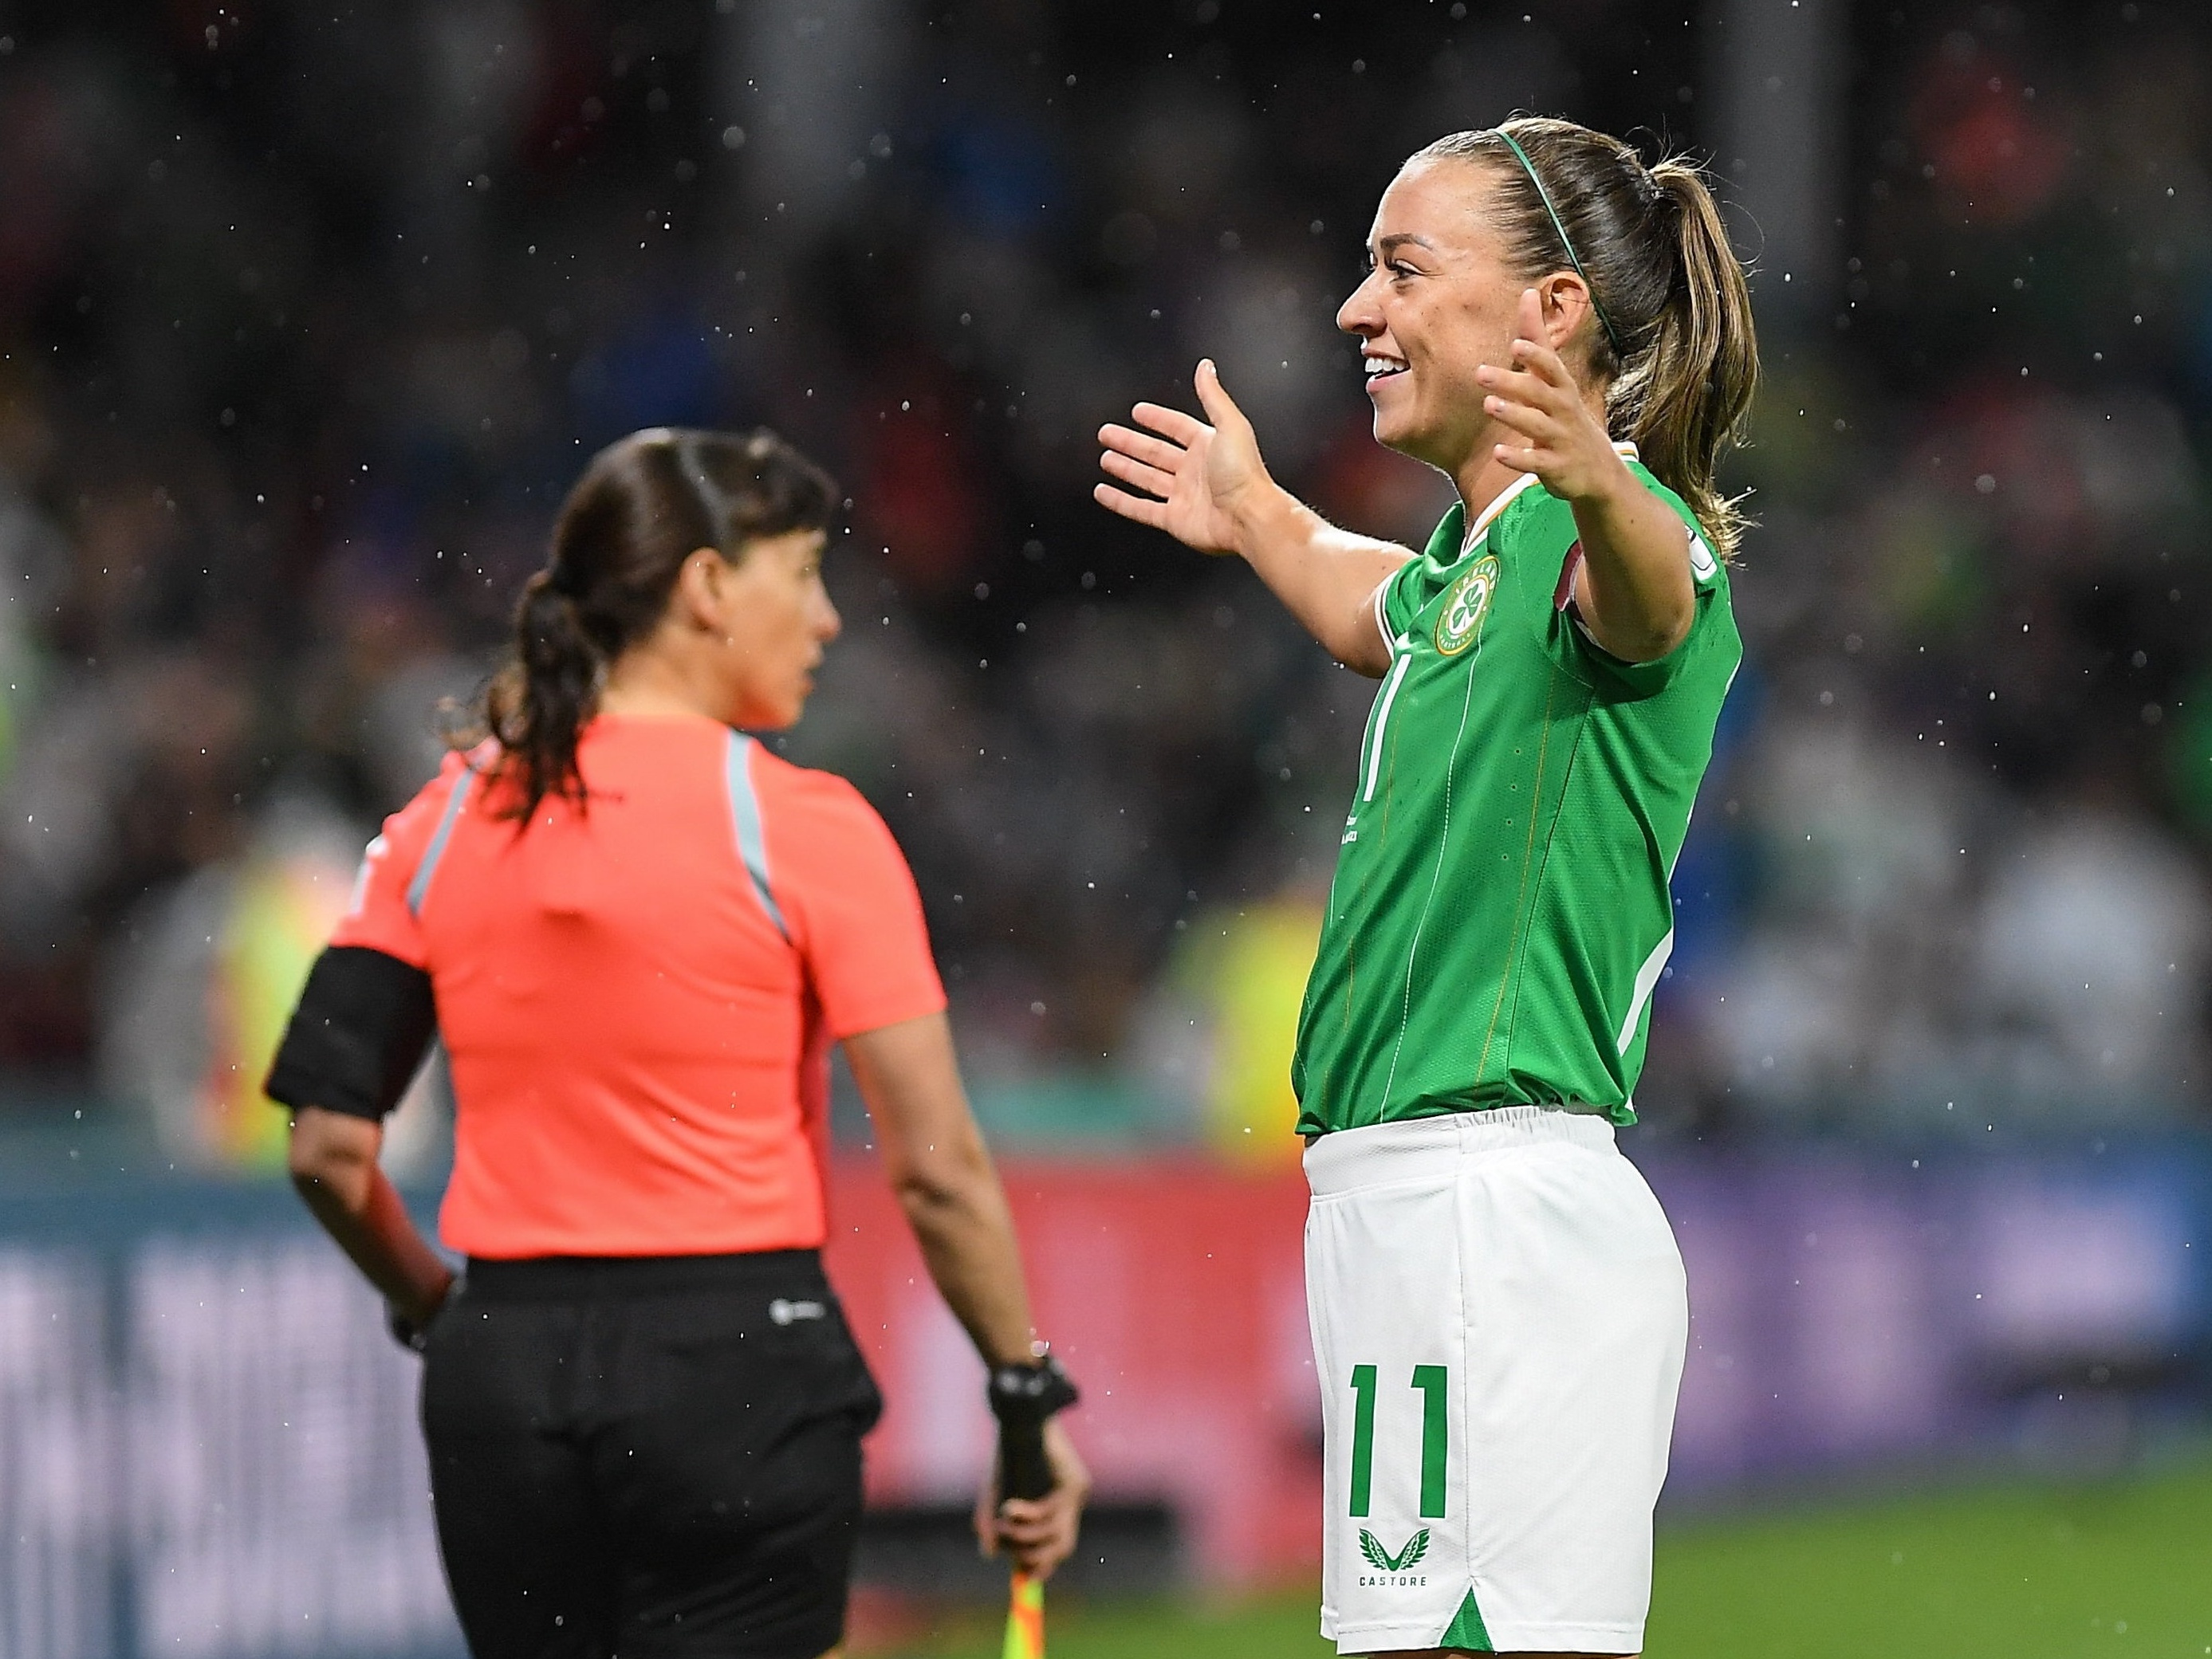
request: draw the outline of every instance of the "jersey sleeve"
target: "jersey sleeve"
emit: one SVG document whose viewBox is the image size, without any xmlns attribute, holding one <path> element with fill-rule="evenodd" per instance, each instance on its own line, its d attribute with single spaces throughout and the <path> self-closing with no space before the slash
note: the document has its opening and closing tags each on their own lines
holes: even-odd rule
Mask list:
<svg viewBox="0 0 2212 1659">
<path fill-rule="evenodd" d="M 1411 557 L 1378 586 L 1371 603 L 1386 644 L 1395 651 L 1400 640 L 1410 632 L 1419 614 L 1437 594 L 1440 574 L 1458 559 L 1465 519 L 1464 509 L 1455 503 L 1433 532 L 1424 550 Z"/>
<path fill-rule="evenodd" d="M 419 921 L 420 901 L 445 833 L 449 831 L 458 792 L 464 791 L 471 775 L 466 758 L 458 754 L 448 756 L 439 775 L 402 810 L 386 819 L 380 834 L 368 846 L 355 883 L 348 908 L 331 941 L 332 945 L 374 949 L 417 969 L 428 969 L 427 953 Z"/>
<path fill-rule="evenodd" d="M 409 805 L 387 819 L 366 851 L 345 915 L 308 976 L 264 1085 L 270 1098 L 288 1108 L 315 1107 L 374 1120 L 394 1109 L 435 1035 L 435 1009 L 427 953 L 418 916 L 427 882 L 471 776 L 465 761 L 457 754 Z"/>
<path fill-rule="evenodd" d="M 1423 579 L 1423 559 L 1418 556 L 1401 565 L 1377 586 L 1372 605 L 1386 645 L 1395 650 L 1399 641 L 1410 631 L 1416 616 L 1429 597 Z"/>
<path fill-rule="evenodd" d="M 823 878 L 805 882 L 798 897 L 800 927 L 794 932 L 830 1036 L 836 1041 L 945 1009 L 946 999 L 933 955 L 919 891 L 902 851 L 883 818 L 843 780 L 823 778 L 822 798 L 810 817 L 807 861 Z"/>
<path fill-rule="evenodd" d="M 1579 534 L 1570 504 L 1540 489 L 1531 489 L 1527 507 L 1516 516 L 1511 529 L 1513 562 L 1549 573 L 1553 584 L 1551 604 L 1540 623 L 1547 653 L 1577 679 L 1641 697 L 1662 692 L 1720 636 L 1717 619 L 1725 614 L 1729 603 L 1725 574 L 1701 530 L 1671 494 L 1654 489 L 1682 522 L 1693 585 L 1694 608 L 1691 626 L 1682 641 L 1665 656 L 1642 663 L 1630 663 L 1608 653 L 1591 637 L 1572 605 L 1571 561 L 1581 559 Z"/>
</svg>

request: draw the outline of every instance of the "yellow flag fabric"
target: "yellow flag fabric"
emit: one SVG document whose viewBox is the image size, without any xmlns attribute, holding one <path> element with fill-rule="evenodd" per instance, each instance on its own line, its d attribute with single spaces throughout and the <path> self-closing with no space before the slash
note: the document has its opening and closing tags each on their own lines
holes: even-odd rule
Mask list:
<svg viewBox="0 0 2212 1659">
<path fill-rule="evenodd" d="M 1001 1659 L 1044 1659 L 1043 1583 L 1019 1571 L 1012 1574 L 1011 1599 Z"/>
</svg>

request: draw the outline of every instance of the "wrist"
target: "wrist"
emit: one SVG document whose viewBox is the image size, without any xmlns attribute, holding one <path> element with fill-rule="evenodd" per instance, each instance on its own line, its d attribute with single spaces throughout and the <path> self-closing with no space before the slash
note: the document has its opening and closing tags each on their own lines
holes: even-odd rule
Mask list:
<svg viewBox="0 0 2212 1659">
<path fill-rule="evenodd" d="M 995 1364 L 989 1370 L 986 1395 L 992 1412 L 1002 1425 L 1039 1425 L 1079 1399 L 1079 1391 L 1059 1361 L 1048 1353 L 1048 1344 L 1032 1345 L 1039 1351 L 1034 1358 Z"/>
<path fill-rule="evenodd" d="M 1008 1366 L 1030 1366 L 1042 1361 L 1050 1352 L 1052 1345 L 1048 1341 L 1031 1338 L 1011 1344 L 994 1343 L 982 1351 L 982 1357 L 988 1369 L 994 1370 Z"/>
<path fill-rule="evenodd" d="M 457 1276 L 447 1270 L 437 1281 L 421 1287 L 404 1304 L 394 1302 L 393 1310 L 414 1326 L 426 1327 L 437 1316 L 451 1294 Z"/>
<path fill-rule="evenodd" d="M 1307 521 L 1313 516 L 1303 503 L 1272 479 L 1266 477 L 1241 494 L 1228 513 L 1233 528 L 1232 551 L 1249 562 L 1256 562 L 1267 549 L 1299 538 L 1310 532 Z"/>
<path fill-rule="evenodd" d="M 1570 498 L 1570 504 L 1579 518 L 1586 513 L 1600 522 L 1613 523 L 1645 493 L 1620 453 L 1609 449 L 1591 487 L 1584 493 Z"/>
</svg>

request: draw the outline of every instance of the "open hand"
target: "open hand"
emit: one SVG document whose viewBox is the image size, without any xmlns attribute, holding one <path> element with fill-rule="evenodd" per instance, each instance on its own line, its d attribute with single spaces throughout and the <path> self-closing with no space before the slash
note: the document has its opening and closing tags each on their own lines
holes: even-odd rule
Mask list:
<svg viewBox="0 0 2212 1659">
<path fill-rule="evenodd" d="M 1043 1429 L 1045 1451 L 1056 1479 L 1053 1491 L 1039 1500 L 999 1499 L 997 1470 L 979 1495 L 973 1522 L 983 1555 L 994 1557 L 1003 1548 L 1017 1566 L 1039 1578 L 1048 1577 L 1075 1549 L 1081 1511 L 1092 1485 L 1089 1472 L 1056 1418 L 1047 1422 Z"/>
<path fill-rule="evenodd" d="M 1112 423 L 1100 428 L 1102 468 L 1131 489 L 1101 483 L 1093 490 L 1098 503 L 1138 523 L 1164 531 L 1199 552 L 1218 556 L 1239 551 L 1240 512 L 1273 487 L 1249 422 L 1221 386 L 1211 359 L 1199 363 L 1194 379 L 1200 403 L 1212 425 L 1180 410 L 1149 403 L 1136 404 L 1132 417 L 1146 432 Z"/>
<path fill-rule="evenodd" d="M 1545 343 L 1541 304 L 1535 289 L 1522 295 L 1516 322 L 1518 335 L 1510 346 L 1511 368 L 1485 365 L 1477 370 L 1477 380 L 1486 389 L 1485 410 L 1522 441 L 1498 443 L 1492 451 L 1498 459 L 1517 471 L 1536 474 L 1552 495 L 1570 502 L 1599 497 L 1629 482 L 1624 465 L 1599 416 L 1593 411 L 1558 353 Z"/>
</svg>

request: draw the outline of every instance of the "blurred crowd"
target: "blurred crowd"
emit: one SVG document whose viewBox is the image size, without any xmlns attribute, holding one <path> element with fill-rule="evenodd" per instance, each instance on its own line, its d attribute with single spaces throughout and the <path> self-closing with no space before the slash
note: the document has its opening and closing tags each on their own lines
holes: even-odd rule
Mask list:
<svg viewBox="0 0 2212 1659">
<path fill-rule="evenodd" d="M 1098 9 L 1031 0 L 397 0 L 332 15 L 253 1 L 26 4 L 0 9 L 0 1098 L 17 1114 L 149 1105 L 243 1157 L 270 1145 L 254 1067 L 377 820 L 420 786 L 492 663 L 558 498 L 595 447 L 642 424 L 772 424 L 829 464 L 852 497 L 829 567 L 845 631 L 790 755 L 849 775 L 888 817 L 917 868 L 979 1092 L 1040 1133 L 1205 1135 L 1229 1147 L 1288 1146 L 1279 1066 L 1370 689 L 1303 640 L 1250 577 L 1116 522 L 1091 504 L 1096 427 L 1139 398 L 1187 400 L 1190 364 L 1213 356 L 1288 483 L 1357 529 L 1418 540 L 1451 497 L 1445 482 L 1372 446 L 1354 350 L 1332 327 L 1379 189 L 1412 148 L 1524 107 L 1710 149 L 1703 9 L 1614 0 L 1419 4 L 1304 21 L 1218 0 Z M 1735 586 L 1749 652 L 1676 886 L 1680 920 L 1641 1105 L 1661 1129 L 2115 1127 L 2183 1120 L 2203 1106 L 2212 932 L 2212 672 L 2204 548 L 2212 383 L 2212 27 L 2183 5 L 1856 7 L 1838 167 L 1838 268 L 1759 275 L 1769 379 L 1735 476 L 1759 518 Z"/>
</svg>

